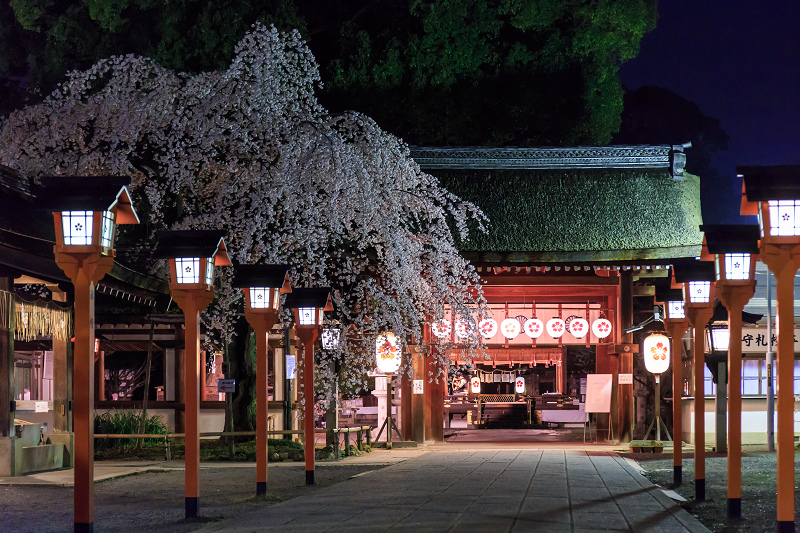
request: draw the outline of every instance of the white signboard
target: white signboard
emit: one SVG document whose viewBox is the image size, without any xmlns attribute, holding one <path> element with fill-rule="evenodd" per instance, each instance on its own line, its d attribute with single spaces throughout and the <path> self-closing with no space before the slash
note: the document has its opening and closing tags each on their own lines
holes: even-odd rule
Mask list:
<svg viewBox="0 0 800 533">
<path fill-rule="evenodd" d="M 292 355 L 286 355 L 286 373 L 287 379 L 296 379 L 296 356 Z"/>
<path fill-rule="evenodd" d="M 771 344 L 771 349 L 773 352 L 777 350 L 777 336 L 774 328 L 771 336 L 771 343 L 768 342 L 766 328 L 743 328 L 741 341 L 742 353 L 766 353 L 768 348 L 768 344 Z M 797 329 L 795 329 L 794 340 L 794 352 L 800 351 L 800 342 Z"/>
<path fill-rule="evenodd" d="M 33 410 L 37 413 L 45 413 L 49 411 L 49 402 L 47 401 L 36 401 L 34 407 L 36 408 Z"/>
<path fill-rule="evenodd" d="M 235 379 L 218 379 L 217 393 L 235 392 Z"/>
<path fill-rule="evenodd" d="M 612 385 L 612 374 L 587 374 L 587 387 L 585 408 L 585 412 L 590 413 L 610 413 Z"/>
<path fill-rule="evenodd" d="M 622 374 L 618 374 L 618 384 L 621 385 L 632 385 L 633 383 L 633 374 L 629 373 L 625 374 L 620 373 Z"/>
<path fill-rule="evenodd" d="M 418 379 L 414 379 L 413 382 L 413 394 L 424 394 L 424 380 Z"/>
</svg>

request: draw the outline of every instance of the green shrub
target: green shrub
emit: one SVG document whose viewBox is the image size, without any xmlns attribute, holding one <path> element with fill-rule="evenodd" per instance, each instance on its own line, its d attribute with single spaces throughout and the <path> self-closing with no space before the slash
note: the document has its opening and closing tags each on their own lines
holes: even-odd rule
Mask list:
<svg viewBox="0 0 800 533">
<path fill-rule="evenodd" d="M 141 414 L 130 411 L 111 411 L 94 417 L 94 434 L 138 434 L 141 418 Z M 168 434 L 167 426 L 159 416 L 153 415 L 146 418 L 144 434 Z M 137 439 L 96 439 L 95 448 L 111 447 L 128 448 L 135 446 Z M 163 439 L 144 439 L 144 445 L 163 445 Z"/>
</svg>

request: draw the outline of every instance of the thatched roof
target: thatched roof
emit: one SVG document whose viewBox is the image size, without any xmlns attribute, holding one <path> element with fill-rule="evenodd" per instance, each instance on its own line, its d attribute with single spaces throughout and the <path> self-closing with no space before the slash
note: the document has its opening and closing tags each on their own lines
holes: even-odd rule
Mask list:
<svg viewBox="0 0 800 533">
<path fill-rule="evenodd" d="M 702 245 L 699 177 L 682 172 L 677 178 L 669 164 L 635 166 L 628 162 L 624 168 L 611 168 L 616 162 L 610 156 L 605 163 L 598 157 L 590 168 L 565 161 L 559 169 L 559 153 L 546 165 L 537 162 L 538 168 L 520 168 L 518 154 L 514 159 L 516 168 L 465 168 L 433 168 L 427 171 L 439 178 L 443 186 L 456 195 L 479 206 L 490 219 L 489 233 L 476 235 L 469 241 L 459 243 L 459 247 L 469 259 L 482 262 L 559 262 L 642 261 L 696 256 Z"/>
</svg>

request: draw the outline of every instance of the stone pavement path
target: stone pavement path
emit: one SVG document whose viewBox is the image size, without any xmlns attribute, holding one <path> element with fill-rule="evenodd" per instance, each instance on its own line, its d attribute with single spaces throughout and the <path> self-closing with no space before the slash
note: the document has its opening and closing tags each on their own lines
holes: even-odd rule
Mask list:
<svg viewBox="0 0 800 533">
<path fill-rule="evenodd" d="M 250 531 L 314 532 L 329 531 L 365 532 L 388 531 L 498 532 L 503 531 L 567 532 L 593 531 L 678 532 L 708 532 L 706 528 L 649 482 L 626 460 L 611 452 L 561 449 L 448 449 L 445 445 L 395 465 L 362 475 L 326 489 L 207 527 L 203 531 L 245 532 Z"/>
</svg>

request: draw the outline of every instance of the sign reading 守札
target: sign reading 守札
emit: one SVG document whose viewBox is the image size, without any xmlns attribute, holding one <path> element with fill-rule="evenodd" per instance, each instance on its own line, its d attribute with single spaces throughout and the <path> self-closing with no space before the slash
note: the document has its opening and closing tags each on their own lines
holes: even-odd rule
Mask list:
<svg viewBox="0 0 800 533">
<path fill-rule="evenodd" d="M 775 331 L 773 330 L 770 343 L 768 340 L 767 330 L 763 328 L 743 328 L 742 331 L 741 345 L 743 353 L 766 353 L 770 345 L 773 352 L 777 349 L 777 336 Z M 798 338 L 797 330 L 795 330 L 794 339 L 794 352 L 800 351 L 800 342 Z"/>
<path fill-rule="evenodd" d="M 423 394 L 424 392 L 424 380 L 419 379 L 415 379 L 414 381 L 413 379 L 413 394 Z"/>
<path fill-rule="evenodd" d="M 217 389 L 218 393 L 226 393 L 231 392 L 231 393 L 235 392 L 235 379 L 218 379 L 218 384 Z"/>
</svg>

